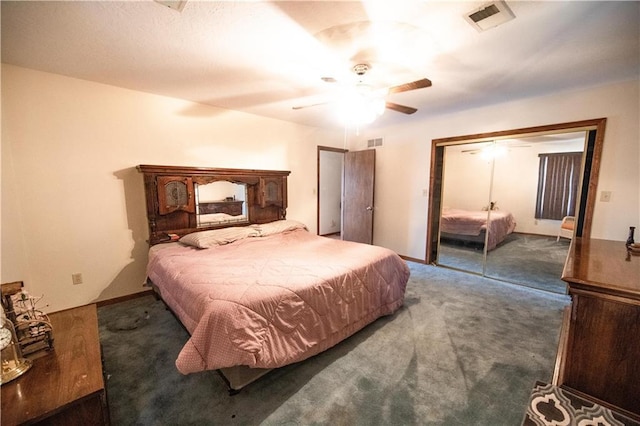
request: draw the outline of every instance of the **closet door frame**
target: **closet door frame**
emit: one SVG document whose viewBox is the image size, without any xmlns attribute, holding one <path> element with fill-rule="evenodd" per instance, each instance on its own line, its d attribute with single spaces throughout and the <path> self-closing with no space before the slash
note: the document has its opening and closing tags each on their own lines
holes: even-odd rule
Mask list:
<svg viewBox="0 0 640 426">
<path fill-rule="evenodd" d="M 606 123 L 606 118 L 586 120 L 532 127 L 436 139 L 432 140 L 430 175 L 430 189 L 427 216 L 428 220 L 425 262 L 429 264 L 435 263 L 438 257 L 440 216 L 442 204 L 443 173 L 445 146 L 458 143 L 486 142 L 491 140 L 545 135 L 572 132 L 587 131 L 587 136 L 584 151 L 584 156 L 580 194 L 580 204 L 577 214 L 576 229 L 575 233 L 576 237 L 589 237 L 591 233 L 592 218 L 596 200 L 596 196 L 599 173 Z"/>
</svg>

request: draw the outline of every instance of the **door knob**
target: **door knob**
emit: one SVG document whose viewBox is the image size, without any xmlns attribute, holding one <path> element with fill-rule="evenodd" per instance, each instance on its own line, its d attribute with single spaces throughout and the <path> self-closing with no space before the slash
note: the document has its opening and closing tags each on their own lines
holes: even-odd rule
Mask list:
<svg viewBox="0 0 640 426">
<path fill-rule="evenodd" d="M 374 209 L 370 206 L 367 206 L 366 209 L 368 211 L 370 211 Z"/>
</svg>

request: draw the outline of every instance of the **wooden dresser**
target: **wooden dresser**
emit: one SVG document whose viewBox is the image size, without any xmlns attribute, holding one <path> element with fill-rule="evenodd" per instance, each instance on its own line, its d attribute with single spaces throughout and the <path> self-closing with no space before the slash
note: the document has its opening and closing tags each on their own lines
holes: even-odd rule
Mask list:
<svg viewBox="0 0 640 426">
<path fill-rule="evenodd" d="M 212 202 L 199 202 L 199 209 L 200 214 L 224 213 L 228 214 L 232 216 L 238 216 L 243 214 L 243 201 L 216 201 Z"/>
<path fill-rule="evenodd" d="M 40 422 L 49 425 L 109 425 L 109 417 L 100 348 L 96 305 L 92 304 L 51 314 L 49 316 L 53 326 L 54 349 L 45 355 L 33 360 L 33 366 L 25 374 L 1 387 L 1 424 L 5 426 L 21 424 L 31 424 Z"/>
<path fill-rule="evenodd" d="M 640 257 L 628 254 L 624 242 L 593 239 L 576 238 L 572 243 L 562 277 L 568 284 L 568 291 L 572 301 L 564 322 L 554 384 L 561 385 L 584 394 L 602 403 L 632 413 L 634 418 L 640 419 Z"/>
</svg>

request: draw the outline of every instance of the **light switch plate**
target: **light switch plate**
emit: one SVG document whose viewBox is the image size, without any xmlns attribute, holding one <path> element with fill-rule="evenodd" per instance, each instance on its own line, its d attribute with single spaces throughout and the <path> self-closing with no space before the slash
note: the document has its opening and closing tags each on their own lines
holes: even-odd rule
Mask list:
<svg viewBox="0 0 640 426">
<path fill-rule="evenodd" d="M 610 202 L 611 200 L 611 195 L 612 195 L 611 191 L 602 191 L 601 194 L 600 201 L 603 202 Z"/>
</svg>

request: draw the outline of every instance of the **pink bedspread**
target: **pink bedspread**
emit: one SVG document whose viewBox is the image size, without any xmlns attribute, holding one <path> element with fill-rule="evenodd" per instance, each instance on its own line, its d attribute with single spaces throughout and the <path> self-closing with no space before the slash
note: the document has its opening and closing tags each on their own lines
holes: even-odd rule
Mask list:
<svg viewBox="0 0 640 426">
<path fill-rule="evenodd" d="M 150 251 L 148 276 L 159 289 L 164 300 L 179 318 L 191 335 L 176 361 L 177 369 L 184 374 L 239 365 L 263 368 L 274 368 L 300 361 L 325 350 L 354 333 L 379 317 L 393 313 L 402 306 L 409 270 L 405 262 L 393 252 L 385 248 L 318 237 L 305 230 L 297 230 L 264 237 L 253 237 L 208 249 L 198 249 L 177 243 L 155 246 Z"/>
<path fill-rule="evenodd" d="M 445 209 L 442 214 L 440 227 L 442 232 L 459 235 L 478 236 L 483 231 L 487 229 L 487 211 L 471 211 L 456 209 Z M 514 231 L 516 224 L 514 217 L 511 213 L 496 210 L 492 210 L 490 215 L 488 245 L 488 250 L 494 249 L 509 234 Z"/>
</svg>

